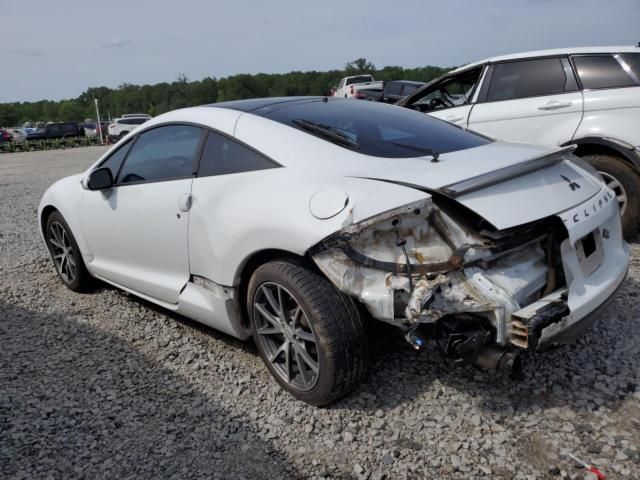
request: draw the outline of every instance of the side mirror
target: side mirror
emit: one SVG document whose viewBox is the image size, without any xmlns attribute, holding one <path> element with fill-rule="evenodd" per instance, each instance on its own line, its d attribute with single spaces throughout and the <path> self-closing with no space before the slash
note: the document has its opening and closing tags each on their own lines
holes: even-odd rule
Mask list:
<svg viewBox="0 0 640 480">
<path fill-rule="evenodd" d="M 109 168 L 104 167 L 95 170 L 88 176 L 87 186 L 89 190 L 101 190 L 106 189 L 112 187 L 114 182 L 112 174 Z"/>
</svg>

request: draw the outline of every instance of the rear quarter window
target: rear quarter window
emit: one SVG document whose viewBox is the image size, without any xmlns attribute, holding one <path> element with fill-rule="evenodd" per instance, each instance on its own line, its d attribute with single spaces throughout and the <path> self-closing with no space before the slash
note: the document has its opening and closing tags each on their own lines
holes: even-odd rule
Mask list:
<svg viewBox="0 0 640 480">
<path fill-rule="evenodd" d="M 619 55 L 622 60 L 628 69 L 628 71 L 625 69 L 627 71 L 637 84 L 640 84 L 640 53 L 627 53 Z"/>
<path fill-rule="evenodd" d="M 208 135 L 203 151 L 198 172 L 198 177 L 230 174 L 267 169 L 278 166 L 268 159 L 249 148 L 244 146 L 229 138 L 211 131 Z"/>
<path fill-rule="evenodd" d="M 624 87 L 635 85 L 635 83 L 630 75 L 625 71 L 620 63 L 611 55 L 581 55 L 572 57 L 583 88 L 588 89 L 594 89 Z"/>
</svg>

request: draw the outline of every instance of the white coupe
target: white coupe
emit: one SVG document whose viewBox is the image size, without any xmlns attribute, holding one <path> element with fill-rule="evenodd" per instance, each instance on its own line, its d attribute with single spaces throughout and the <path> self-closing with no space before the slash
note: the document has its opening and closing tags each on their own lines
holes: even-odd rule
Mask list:
<svg viewBox="0 0 640 480">
<path fill-rule="evenodd" d="M 616 198 L 590 167 L 565 149 L 498 142 L 411 110 L 376 103 L 327 98 L 298 97 L 235 101 L 173 111 L 150 120 L 120 141 L 84 173 L 61 179 L 46 191 L 38 210 L 42 235 L 62 282 L 74 291 L 87 290 L 96 278 L 241 339 L 253 337 L 264 362 L 282 387 L 298 398 L 314 405 L 324 405 L 345 394 L 364 377 L 367 365 L 367 325 L 376 320 L 395 325 L 416 351 L 432 339 L 449 363 L 511 370 L 518 369 L 520 352 L 569 342 L 592 324 L 626 277 L 629 252 L 622 238 Z"/>
</svg>

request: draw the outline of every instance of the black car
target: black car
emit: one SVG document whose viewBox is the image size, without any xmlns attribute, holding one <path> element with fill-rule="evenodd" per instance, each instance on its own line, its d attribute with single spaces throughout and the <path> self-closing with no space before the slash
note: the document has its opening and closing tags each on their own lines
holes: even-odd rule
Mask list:
<svg viewBox="0 0 640 480">
<path fill-rule="evenodd" d="M 383 89 L 359 89 L 354 98 L 387 103 L 395 103 L 401 99 L 413 93 L 426 84 L 422 82 L 403 80 L 393 80 L 385 83 Z"/>
<path fill-rule="evenodd" d="M 5 129 L 0 128 L 0 144 L 11 141 L 12 139 L 12 135 Z"/>
<path fill-rule="evenodd" d="M 45 126 L 43 138 L 50 139 L 66 138 L 84 136 L 84 129 L 76 122 L 57 122 L 55 123 L 50 123 Z"/>
</svg>

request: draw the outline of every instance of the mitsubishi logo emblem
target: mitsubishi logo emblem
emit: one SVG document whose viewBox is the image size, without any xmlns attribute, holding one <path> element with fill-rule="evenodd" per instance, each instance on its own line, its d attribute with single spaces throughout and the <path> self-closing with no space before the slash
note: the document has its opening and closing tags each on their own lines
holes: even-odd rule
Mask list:
<svg viewBox="0 0 640 480">
<path fill-rule="evenodd" d="M 581 186 L 576 182 L 571 180 L 567 177 L 563 175 L 560 175 L 562 179 L 566 181 L 569 185 L 569 186 L 573 192 L 574 191 L 581 188 Z"/>
</svg>

